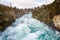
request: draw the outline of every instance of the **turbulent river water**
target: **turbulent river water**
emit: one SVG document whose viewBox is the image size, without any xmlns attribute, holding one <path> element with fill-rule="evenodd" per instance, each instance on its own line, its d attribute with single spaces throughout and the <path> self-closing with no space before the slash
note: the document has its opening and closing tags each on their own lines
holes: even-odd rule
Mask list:
<svg viewBox="0 0 60 40">
<path fill-rule="evenodd" d="M 32 18 L 32 13 L 28 13 L 30 14 L 26 14 L 21 17 L 15 20 L 17 21 L 10 26 L 3 32 L 0 32 L 0 40 L 60 40 L 60 36 L 59 32 L 55 31 L 54 31 L 47 26 L 47 25 L 42 22 L 39 21 L 39 20 Z"/>
</svg>

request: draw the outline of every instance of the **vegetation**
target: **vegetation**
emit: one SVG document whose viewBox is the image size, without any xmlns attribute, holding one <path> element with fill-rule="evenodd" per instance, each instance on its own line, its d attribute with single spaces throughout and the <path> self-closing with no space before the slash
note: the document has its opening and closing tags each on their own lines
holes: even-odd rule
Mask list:
<svg viewBox="0 0 60 40">
<path fill-rule="evenodd" d="M 10 13 L 11 11 L 10 7 L 6 6 L 0 4 L 0 31 L 2 31 L 8 26 L 12 24 L 13 21 L 14 23 L 15 19 L 14 15 L 12 15 L 13 13 L 14 12 Z"/>
<path fill-rule="evenodd" d="M 19 9 L 15 7 L 14 8 L 10 6 L 11 7 L 7 6 L 6 6 L 2 4 L 0 4 L 0 31 L 3 31 L 4 30 L 10 25 L 14 22 L 15 22 L 15 19 L 20 17 L 26 13 L 30 12 L 32 9 Z"/>
<path fill-rule="evenodd" d="M 52 3 L 47 5 L 44 5 L 40 7 L 35 8 L 33 11 L 33 17 L 37 19 L 46 23 L 49 25 L 51 23 L 54 16 L 55 15 L 60 14 L 60 10 L 59 12 L 60 8 L 60 0 L 56 0 Z"/>
</svg>

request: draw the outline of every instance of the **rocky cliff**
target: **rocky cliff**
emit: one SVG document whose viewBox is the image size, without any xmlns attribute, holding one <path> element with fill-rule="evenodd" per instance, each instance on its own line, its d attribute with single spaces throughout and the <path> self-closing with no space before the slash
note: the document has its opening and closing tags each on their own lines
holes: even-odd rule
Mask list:
<svg viewBox="0 0 60 40">
<path fill-rule="evenodd" d="M 2 4 L 0 4 L 0 31 L 3 31 L 4 30 L 15 21 L 15 19 L 20 17 L 26 13 L 30 12 L 34 9 L 19 9 L 15 7 L 14 8 L 12 7 L 6 6 Z"/>
<path fill-rule="evenodd" d="M 5 6 L 0 4 L 0 31 L 3 31 L 7 26 L 11 25 L 15 21 L 15 15 L 13 15 L 13 12 L 11 11 L 11 8 L 7 6 Z M 12 13 L 11 13 L 12 12 Z"/>
<path fill-rule="evenodd" d="M 54 28 L 53 26 L 55 26 L 55 22 L 53 25 L 54 20 L 53 22 L 52 20 L 54 17 L 55 16 L 60 14 L 60 0 L 56 0 L 52 3 L 47 5 L 44 5 L 40 7 L 39 6 L 34 9 L 33 12 L 33 17 L 47 24 L 48 25 L 53 27 Z M 59 28 L 58 30 L 60 30 Z"/>
<path fill-rule="evenodd" d="M 60 1 L 56 0 L 52 3 L 47 5 L 44 5 L 40 7 L 36 7 L 33 11 L 33 17 L 41 21 L 43 21 L 48 24 L 53 20 L 51 19 L 55 16 L 54 15 L 60 14 L 60 10 L 59 12 L 60 8 Z"/>
</svg>

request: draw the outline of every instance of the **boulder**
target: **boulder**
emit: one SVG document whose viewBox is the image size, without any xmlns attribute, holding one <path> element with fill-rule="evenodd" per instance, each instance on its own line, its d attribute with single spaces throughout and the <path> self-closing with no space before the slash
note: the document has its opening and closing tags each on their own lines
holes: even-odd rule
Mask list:
<svg viewBox="0 0 60 40">
<path fill-rule="evenodd" d="M 53 22 L 55 26 L 55 27 L 59 32 L 60 30 L 60 15 L 55 15 L 53 18 Z"/>
</svg>

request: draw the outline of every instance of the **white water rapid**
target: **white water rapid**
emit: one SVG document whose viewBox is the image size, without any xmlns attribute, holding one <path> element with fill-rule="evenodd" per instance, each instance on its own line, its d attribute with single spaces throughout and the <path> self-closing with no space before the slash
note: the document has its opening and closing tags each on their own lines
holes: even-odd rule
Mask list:
<svg viewBox="0 0 60 40">
<path fill-rule="evenodd" d="M 55 31 L 55 33 L 52 29 L 48 29 L 50 28 L 45 24 L 44 23 L 39 21 L 39 20 L 32 18 L 32 13 L 28 13 L 30 14 L 26 14 L 18 19 L 15 20 L 17 21 L 10 26 L 3 32 L 1 33 L 0 31 L 0 40 L 60 40 L 60 34 L 59 33 Z"/>
</svg>

